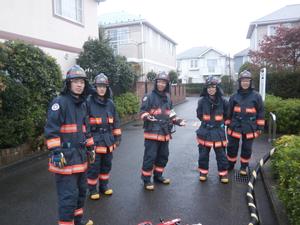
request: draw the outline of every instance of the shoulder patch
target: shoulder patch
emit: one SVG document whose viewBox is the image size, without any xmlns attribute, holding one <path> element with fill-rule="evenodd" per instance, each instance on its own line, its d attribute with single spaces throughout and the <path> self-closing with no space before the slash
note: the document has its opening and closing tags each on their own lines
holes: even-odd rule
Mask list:
<svg viewBox="0 0 300 225">
<path fill-rule="evenodd" d="M 58 103 L 54 103 L 56 104 L 53 104 L 51 108 L 53 112 L 54 111 L 57 111 L 60 107 Z"/>
<path fill-rule="evenodd" d="M 148 97 L 146 96 L 144 96 L 143 101 L 146 101 Z"/>
</svg>

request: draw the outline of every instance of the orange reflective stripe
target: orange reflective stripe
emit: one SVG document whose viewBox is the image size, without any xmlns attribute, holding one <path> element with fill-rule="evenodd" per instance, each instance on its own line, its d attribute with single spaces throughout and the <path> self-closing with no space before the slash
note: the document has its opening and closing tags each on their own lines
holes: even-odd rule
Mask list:
<svg viewBox="0 0 300 225">
<path fill-rule="evenodd" d="M 107 153 L 107 147 L 103 146 L 97 146 L 95 150 L 96 153 L 104 154 Z"/>
<path fill-rule="evenodd" d="M 142 120 L 144 117 L 151 115 L 147 112 L 143 112 L 145 113 L 142 113 L 140 117 L 141 117 Z"/>
<path fill-rule="evenodd" d="M 61 225 L 74 225 L 74 221 L 59 221 L 58 224 Z"/>
<path fill-rule="evenodd" d="M 253 108 L 246 108 L 246 113 L 250 113 L 255 114 L 256 112 L 256 111 L 255 107 L 251 107 Z"/>
<path fill-rule="evenodd" d="M 227 157 L 228 161 L 232 162 L 236 162 L 237 160 L 237 156 L 235 157 L 231 157 L 227 155 Z"/>
<path fill-rule="evenodd" d="M 81 209 L 76 209 L 74 212 L 74 216 L 84 215 L 83 214 L 83 208 L 79 208 Z"/>
<path fill-rule="evenodd" d="M 162 173 L 164 170 L 164 168 L 162 167 L 155 166 L 155 171 L 160 172 Z"/>
<path fill-rule="evenodd" d="M 167 135 L 163 135 L 148 133 L 144 133 L 144 138 L 146 139 L 155 140 L 162 141 L 166 141 L 170 140 L 170 136 L 169 134 Z"/>
<path fill-rule="evenodd" d="M 98 118 L 93 117 L 91 117 L 90 116 L 89 121 L 91 125 L 102 124 L 102 118 L 96 117 Z"/>
<path fill-rule="evenodd" d="M 146 171 L 142 170 L 142 175 L 145 176 L 152 176 L 152 170 L 150 171 Z"/>
<path fill-rule="evenodd" d="M 209 141 L 205 141 L 205 146 L 209 147 L 213 147 L 214 143 L 215 142 Z"/>
<path fill-rule="evenodd" d="M 237 106 L 235 106 L 233 110 L 235 112 L 241 112 L 241 107 Z"/>
<path fill-rule="evenodd" d="M 223 176 L 228 174 L 228 171 L 226 170 L 224 171 L 220 171 L 218 172 L 220 176 Z"/>
<path fill-rule="evenodd" d="M 226 140 L 224 141 L 222 141 L 223 146 L 226 147 L 228 143 L 228 141 Z"/>
<path fill-rule="evenodd" d="M 96 185 L 98 181 L 97 177 L 96 179 L 93 179 L 87 178 L 87 183 L 90 185 Z"/>
<path fill-rule="evenodd" d="M 229 135 L 236 138 L 240 138 L 241 137 L 241 133 L 237 132 L 234 131 L 228 128 L 227 132 L 228 134 Z"/>
<path fill-rule="evenodd" d="M 86 141 L 86 146 L 90 146 L 94 145 L 94 140 L 92 136 L 90 139 L 89 137 Z"/>
<path fill-rule="evenodd" d="M 220 141 L 216 142 L 214 142 L 214 146 L 217 147 L 222 147 L 222 142 Z"/>
<path fill-rule="evenodd" d="M 55 138 L 49 139 L 47 141 L 47 148 L 50 149 L 56 147 L 60 147 L 61 145 L 61 141 L 60 137 Z"/>
<path fill-rule="evenodd" d="M 150 110 L 150 114 L 154 115 L 158 115 L 162 113 L 162 112 L 161 108 L 156 108 L 158 109 L 152 109 Z"/>
<path fill-rule="evenodd" d="M 65 124 L 61 126 L 60 131 L 62 133 L 73 133 L 77 132 L 77 124 Z"/>
<path fill-rule="evenodd" d="M 243 163 L 248 163 L 250 160 L 250 158 L 246 159 L 247 158 L 240 157 L 240 161 Z"/>
<path fill-rule="evenodd" d="M 210 115 L 206 114 L 203 115 L 203 120 L 205 121 L 209 121 L 210 119 Z"/>
<path fill-rule="evenodd" d="M 215 121 L 222 121 L 223 119 L 223 115 L 215 115 Z"/>
<path fill-rule="evenodd" d="M 51 172 L 62 174 L 69 175 L 75 173 L 81 173 L 86 171 L 87 169 L 87 161 L 86 163 L 73 165 L 71 166 L 65 166 L 64 168 L 60 168 L 56 167 L 51 163 L 49 163 L 49 168 L 47 169 Z"/>
<path fill-rule="evenodd" d="M 117 128 L 118 129 L 113 129 L 113 135 L 121 135 L 121 129 Z"/>
<path fill-rule="evenodd" d="M 82 130 L 85 134 L 86 132 L 86 126 L 84 125 L 82 125 Z"/>
<path fill-rule="evenodd" d="M 102 180 L 109 180 L 110 176 L 109 174 L 99 174 L 99 179 Z"/>
<path fill-rule="evenodd" d="M 203 174 L 208 174 L 208 170 L 200 168 L 198 168 L 199 172 Z"/>
<path fill-rule="evenodd" d="M 265 120 L 263 119 L 257 119 L 256 122 L 257 125 L 264 126 L 265 124 Z"/>
<path fill-rule="evenodd" d="M 259 136 L 259 132 L 257 130 L 256 132 L 252 133 L 254 132 L 248 133 L 246 134 L 246 138 L 249 139 L 257 138 Z"/>
<path fill-rule="evenodd" d="M 204 145 L 205 141 L 203 139 L 197 138 L 198 145 L 199 144 Z"/>
</svg>

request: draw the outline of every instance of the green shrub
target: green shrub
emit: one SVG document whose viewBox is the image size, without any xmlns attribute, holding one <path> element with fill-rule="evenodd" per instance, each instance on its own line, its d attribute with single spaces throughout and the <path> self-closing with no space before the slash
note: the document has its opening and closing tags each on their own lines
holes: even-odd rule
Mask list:
<svg viewBox="0 0 300 225">
<path fill-rule="evenodd" d="M 47 55 L 39 48 L 20 42 L 9 41 L 0 46 L 0 79 L 4 83 L 5 89 L 0 94 L 1 103 L 0 118 L 0 148 L 13 147 L 34 139 L 42 133 L 45 121 L 47 107 L 49 102 L 60 88 L 61 83 L 61 72 L 59 66 L 56 64 L 55 59 Z M 7 57 L 1 57 L 5 55 Z"/>
<path fill-rule="evenodd" d="M 186 94 L 196 94 L 200 95 L 200 93 L 201 93 L 204 86 L 204 84 L 198 83 L 190 83 L 186 84 Z"/>
<path fill-rule="evenodd" d="M 283 136 L 275 142 L 276 151 L 271 161 L 273 170 L 275 174 L 278 179 L 278 190 L 279 198 L 282 200 L 286 207 L 288 215 L 292 225 L 299 225 L 300 217 L 300 136 L 290 135 L 292 136 Z"/>
<path fill-rule="evenodd" d="M 136 114 L 139 110 L 139 100 L 137 96 L 132 93 L 128 92 L 116 97 L 115 97 L 114 101 L 116 106 L 117 111 L 120 117 L 122 118 L 127 115 L 129 115 Z"/>
<path fill-rule="evenodd" d="M 287 99 L 283 100 L 282 98 L 269 95 L 267 95 L 265 103 L 266 116 L 267 122 L 269 118 L 269 112 L 273 112 L 276 116 L 277 120 L 277 130 L 279 133 L 292 134 L 299 134 L 300 132 L 300 99 Z"/>
</svg>

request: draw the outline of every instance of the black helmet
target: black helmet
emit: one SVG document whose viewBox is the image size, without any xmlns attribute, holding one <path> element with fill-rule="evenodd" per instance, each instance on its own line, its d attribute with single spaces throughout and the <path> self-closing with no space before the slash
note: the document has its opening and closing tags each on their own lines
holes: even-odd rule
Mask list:
<svg viewBox="0 0 300 225">
<path fill-rule="evenodd" d="M 246 78 L 252 80 L 252 76 L 251 72 L 250 72 L 246 70 L 245 70 L 241 72 L 239 76 L 239 80 L 244 79 L 242 78 Z"/>
<path fill-rule="evenodd" d="M 206 80 L 205 86 L 206 84 L 206 86 L 213 85 L 218 85 L 219 83 L 219 79 L 217 77 L 213 76 L 209 76 Z"/>
<path fill-rule="evenodd" d="M 94 82 L 95 86 L 102 84 L 106 85 L 107 87 L 109 84 L 108 79 L 106 75 L 103 73 L 99 73 L 101 74 L 98 74 L 95 78 Z"/>
<path fill-rule="evenodd" d="M 159 72 L 156 77 L 155 80 L 164 80 L 168 82 L 171 81 L 169 79 L 169 75 L 167 73 L 163 72 Z"/>
<path fill-rule="evenodd" d="M 87 80 L 87 76 L 84 70 L 78 65 L 75 65 L 71 67 L 68 71 L 66 75 L 66 80 L 74 79 L 77 78 L 81 78 Z"/>
</svg>

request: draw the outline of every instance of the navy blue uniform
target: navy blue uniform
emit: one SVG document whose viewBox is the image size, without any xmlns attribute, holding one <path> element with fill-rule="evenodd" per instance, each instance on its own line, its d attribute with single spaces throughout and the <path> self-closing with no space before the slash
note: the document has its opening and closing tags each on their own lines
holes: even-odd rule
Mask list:
<svg viewBox="0 0 300 225">
<path fill-rule="evenodd" d="M 240 90 L 230 98 L 229 103 L 229 112 L 228 131 L 227 129 L 229 143 L 227 150 L 227 157 L 232 168 L 237 161 L 237 157 L 240 139 L 242 139 L 241 154 L 240 156 L 241 168 L 244 169 L 247 167 L 251 158 L 252 150 L 252 146 L 254 138 L 258 137 L 260 133 L 264 128 L 265 123 L 264 116 L 264 108 L 262 100 L 260 94 L 255 91 L 251 89 L 244 92 Z"/>
<path fill-rule="evenodd" d="M 83 209 L 87 186 L 86 183 L 86 172 L 88 165 L 85 145 L 93 145 L 93 138 L 87 138 L 86 127 L 86 121 L 87 115 L 86 106 L 83 98 L 77 98 L 68 93 L 54 99 L 50 105 L 48 112 L 47 122 L 45 128 L 45 136 L 47 140 L 47 146 L 50 151 L 57 151 L 62 152 L 66 160 L 66 165 L 62 168 L 57 167 L 49 161 L 49 171 L 55 173 L 56 182 L 59 204 L 59 224 L 63 225 L 80 224 L 83 214 Z"/>
<path fill-rule="evenodd" d="M 169 117 L 172 107 L 172 103 L 169 94 L 165 92 L 160 92 L 155 89 L 143 98 L 141 107 L 140 112 L 141 117 L 144 121 L 144 135 L 145 143 L 144 141 L 145 148 L 143 160 L 142 173 L 142 178 L 145 183 L 150 182 L 151 177 L 154 169 L 154 176 L 159 177 L 161 176 L 168 161 L 169 151 L 169 141 L 171 138 L 171 129 L 172 123 L 176 124 L 176 120 L 170 121 Z M 149 115 L 153 116 L 159 121 L 153 121 L 145 120 Z"/>
<path fill-rule="evenodd" d="M 210 149 L 214 148 L 215 151 L 219 175 L 223 176 L 227 174 L 228 162 L 226 158 L 225 147 L 227 146 L 227 142 L 225 134 L 225 130 L 224 121 L 227 116 L 228 107 L 228 103 L 225 99 L 218 95 L 214 101 L 207 95 L 205 95 L 198 100 L 197 115 L 198 119 L 202 122 L 198 130 L 196 131 L 199 151 L 199 158 L 198 162 L 199 172 L 202 174 L 207 174 L 209 167 L 209 157 Z"/>
<path fill-rule="evenodd" d="M 88 180 L 89 188 L 91 193 L 95 193 L 97 184 L 99 179 L 99 188 L 106 186 L 109 180 L 109 173 L 111 169 L 112 165 L 113 151 L 116 147 L 116 142 L 119 142 L 121 138 L 121 132 L 119 118 L 117 114 L 115 106 L 112 100 L 108 98 L 109 99 L 103 98 L 105 99 L 101 100 L 96 93 L 87 99 L 87 103 L 89 118 L 89 122 L 91 126 L 91 132 L 94 139 L 96 156 L 96 159 L 94 163 L 90 165 L 88 172 Z"/>
</svg>

